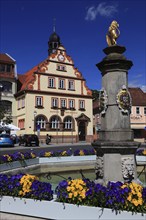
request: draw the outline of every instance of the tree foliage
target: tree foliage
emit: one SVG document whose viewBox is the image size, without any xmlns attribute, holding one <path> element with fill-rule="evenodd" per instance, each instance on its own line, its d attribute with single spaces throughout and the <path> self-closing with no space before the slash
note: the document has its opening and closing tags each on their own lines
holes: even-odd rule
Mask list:
<svg viewBox="0 0 146 220">
<path fill-rule="evenodd" d="M 99 98 L 99 92 L 101 91 L 95 90 L 91 90 L 92 92 L 92 96 L 93 100 L 98 100 Z"/>
<path fill-rule="evenodd" d="M 11 124 L 13 122 L 11 114 L 6 112 L 5 108 L 0 104 L 0 122 L 2 122 L 6 124 Z"/>
</svg>

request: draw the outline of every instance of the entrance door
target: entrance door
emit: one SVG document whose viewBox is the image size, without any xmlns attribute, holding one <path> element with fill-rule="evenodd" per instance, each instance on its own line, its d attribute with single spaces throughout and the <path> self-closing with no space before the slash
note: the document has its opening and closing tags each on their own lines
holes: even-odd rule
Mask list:
<svg viewBox="0 0 146 220">
<path fill-rule="evenodd" d="M 79 141 L 85 141 L 86 139 L 85 125 L 85 122 L 83 121 L 82 120 L 79 124 L 78 131 L 79 131 L 78 135 L 79 133 Z"/>
</svg>

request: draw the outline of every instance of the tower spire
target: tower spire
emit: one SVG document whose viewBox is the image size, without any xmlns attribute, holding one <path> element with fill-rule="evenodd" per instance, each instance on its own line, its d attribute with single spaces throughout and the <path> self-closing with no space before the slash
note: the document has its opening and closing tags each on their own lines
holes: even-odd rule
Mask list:
<svg viewBox="0 0 146 220">
<path fill-rule="evenodd" d="M 54 18 L 53 21 L 53 32 L 56 32 L 56 18 Z"/>
<path fill-rule="evenodd" d="M 53 32 L 50 37 L 48 42 L 49 50 L 48 48 L 48 53 L 49 55 L 56 52 L 56 51 L 60 45 L 61 44 L 60 39 L 60 38 L 56 33 L 56 18 L 54 18 L 53 21 Z"/>
</svg>

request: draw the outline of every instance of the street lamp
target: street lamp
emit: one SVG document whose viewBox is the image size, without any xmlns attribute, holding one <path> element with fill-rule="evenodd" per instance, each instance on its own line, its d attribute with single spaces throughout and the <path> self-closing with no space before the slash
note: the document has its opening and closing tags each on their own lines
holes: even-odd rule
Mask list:
<svg viewBox="0 0 146 220">
<path fill-rule="evenodd" d="M 71 117 L 72 115 L 71 120 L 71 131 L 72 141 L 72 145 L 73 143 L 73 111 L 71 111 Z"/>
<path fill-rule="evenodd" d="M 35 118 L 37 114 L 37 112 L 35 110 L 33 114 L 34 114 L 34 135 L 35 133 Z"/>
<path fill-rule="evenodd" d="M 0 82 L 0 102 L 1 100 L 1 93 L 3 90 L 3 86 Z"/>
</svg>

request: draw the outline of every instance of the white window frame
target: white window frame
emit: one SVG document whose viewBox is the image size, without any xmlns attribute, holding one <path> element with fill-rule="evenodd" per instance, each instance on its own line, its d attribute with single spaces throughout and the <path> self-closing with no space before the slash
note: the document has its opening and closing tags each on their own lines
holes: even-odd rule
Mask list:
<svg viewBox="0 0 146 220">
<path fill-rule="evenodd" d="M 65 89 L 65 79 L 59 79 L 59 89 Z"/>
<path fill-rule="evenodd" d="M 52 107 L 58 107 L 58 98 L 52 98 Z"/>
<path fill-rule="evenodd" d="M 36 96 L 36 106 L 43 106 L 43 97 L 41 96 Z"/>
<path fill-rule="evenodd" d="M 46 121 L 44 117 L 42 116 L 38 116 L 36 120 L 36 125 L 39 125 L 40 127 L 40 129 L 46 129 Z"/>
<path fill-rule="evenodd" d="M 62 99 L 61 98 L 60 103 L 61 108 L 66 108 L 66 99 Z"/>
<path fill-rule="evenodd" d="M 54 78 L 50 78 L 49 76 L 48 81 L 48 87 L 50 88 L 54 88 L 55 86 L 55 79 Z"/>
<path fill-rule="evenodd" d="M 75 100 L 74 99 L 70 99 L 69 102 L 69 108 L 75 108 Z"/>
<path fill-rule="evenodd" d="M 66 119 L 65 117 L 64 124 L 64 129 L 71 130 L 73 127 L 72 118 L 71 117 L 67 117 Z"/>
<path fill-rule="evenodd" d="M 73 80 L 69 80 L 68 83 L 68 90 L 75 90 L 75 81 Z"/>
<path fill-rule="evenodd" d="M 18 109 L 22 108 L 21 107 L 21 99 L 18 99 Z"/>
<path fill-rule="evenodd" d="M 59 122 L 60 124 L 59 118 L 54 116 L 54 117 L 51 118 L 51 129 L 59 129 Z"/>
<path fill-rule="evenodd" d="M 26 107 L 25 106 L 25 98 L 23 96 L 22 101 L 22 108 Z"/>
<path fill-rule="evenodd" d="M 85 109 L 85 100 L 79 100 L 79 109 Z"/>
</svg>

